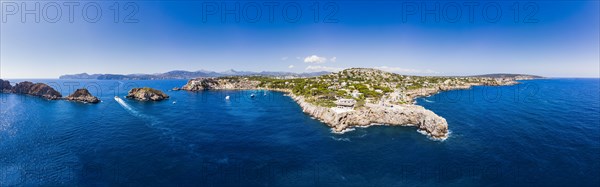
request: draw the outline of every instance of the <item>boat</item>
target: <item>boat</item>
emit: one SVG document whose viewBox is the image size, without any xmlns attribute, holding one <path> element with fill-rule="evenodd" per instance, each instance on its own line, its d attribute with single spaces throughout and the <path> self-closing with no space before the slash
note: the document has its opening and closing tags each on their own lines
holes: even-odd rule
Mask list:
<svg viewBox="0 0 600 187">
<path fill-rule="evenodd" d="M 228 100 L 230 99 L 230 96 L 226 96 L 225 99 Z"/>
<path fill-rule="evenodd" d="M 254 93 L 249 96 L 252 98 L 256 97 L 255 96 L 255 94 Z"/>
</svg>

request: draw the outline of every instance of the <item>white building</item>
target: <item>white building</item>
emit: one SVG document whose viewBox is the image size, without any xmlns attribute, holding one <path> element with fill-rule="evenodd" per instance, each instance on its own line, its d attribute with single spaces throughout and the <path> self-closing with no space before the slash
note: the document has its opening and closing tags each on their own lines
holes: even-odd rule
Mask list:
<svg viewBox="0 0 600 187">
<path fill-rule="evenodd" d="M 334 103 L 337 105 L 336 108 L 343 109 L 348 109 L 352 110 L 354 107 L 356 103 L 356 100 L 352 99 L 339 99 Z"/>
</svg>

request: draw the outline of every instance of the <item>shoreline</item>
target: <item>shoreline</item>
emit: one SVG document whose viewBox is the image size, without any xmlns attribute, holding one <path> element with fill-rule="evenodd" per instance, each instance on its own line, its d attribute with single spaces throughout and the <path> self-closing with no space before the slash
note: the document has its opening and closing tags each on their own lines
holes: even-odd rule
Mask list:
<svg viewBox="0 0 600 187">
<path fill-rule="evenodd" d="M 392 107 L 369 103 L 365 104 L 363 107 L 345 111 L 337 111 L 332 107 L 317 106 L 317 105 L 307 102 L 305 97 L 293 94 L 292 89 L 280 88 L 273 88 L 258 86 L 257 82 L 230 82 L 223 80 L 208 80 L 215 85 L 209 85 L 204 81 L 207 79 L 192 79 L 185 85 L 180 90 L 195 92 L 206 90 L 263 90 L 283 93 L 291 98 L 300 106 L 302 112 L 317 120 L 331 128 L 332 133 L 341 134 L 352 131 L 356 128 L 367 128 L 373 126 L 407 126 L 416 127 L 418 132 L 427 136 L 433 140 L 443 141 L 447 139 L 449 134 L 448 125 L 446 119 L 423 107 L 416 104 L 417 98 L 426 97 L 440 93 L 444 91 L 472 89 L 473 86 L 506 86 L 515 85 L 521 83 L 514 80 L 503 82 L 495 82 L 491 83 L 487 82 L 469 83 L 465 85 L 443 86 L 411 90 L 406 92 L 410 101 L 409 104 L 394 104 Z M 202 85 L 202 89 L 198 89 L 197 85 Z"/>
</svg>

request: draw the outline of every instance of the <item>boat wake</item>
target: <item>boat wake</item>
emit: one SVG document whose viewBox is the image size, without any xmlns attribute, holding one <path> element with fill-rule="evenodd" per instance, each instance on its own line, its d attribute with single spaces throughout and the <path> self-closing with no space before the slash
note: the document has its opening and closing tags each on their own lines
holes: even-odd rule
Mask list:
<svg viewBox="0 0 600 187">
<path fill-rule="evenodd" d="M 117 96 L 117 97 L 114 98 L 116 102 L 120 104 L 127 112 L 133 116 L 143 120 L 144 121 L 146 121 L 146 125 L 151 128 L 155 129 L 161 132 L 163 136 L 167 136 L 166 137 L 171 143 L 176 144 L 180 139 L 175 134 L 176 132 L 172 129 L 171 128 L 159 125 L 160 124 L 161 124 L 159 120 L 156 117 L 147 115 L 140 112 L 136 110 L 124 101 L 124 100 Z"/>
<path fill-rule="evenodd" d="M 115 101 L 121 105 L 126 111 L 134 116 L 139 117 L 140 117 L 140 116 L 139 112 L 135 110 L 130 106 L 123 100 L 119 97 L 114 97 Z"/>
<path fill-rule="evenodd" d="M 424 101 L 430 103 L 434 103 L 434 101 L 429 101 L 431 100 L 424 99 Z"/>
<path fill-rule="evenodd" d="M 133 108 L 124 101 L 124 100 L 119 97 L 114 97 L 115 101 L 121 105 L 125 110 L 133 116 L 150 122 L 150 125 L 154 125 L 158 123 L 157 119 L 151 116 L 146 115 L 141 113 Z"/>
</svg>

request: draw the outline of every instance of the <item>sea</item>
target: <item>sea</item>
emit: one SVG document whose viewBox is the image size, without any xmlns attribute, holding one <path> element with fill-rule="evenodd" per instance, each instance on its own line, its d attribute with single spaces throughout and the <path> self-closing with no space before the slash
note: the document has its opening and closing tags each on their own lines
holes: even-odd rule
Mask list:
<svg viewBox="0 0 600 187">
<path fill-rule="evenodd" d="M 78 88 L 84 87 L 103 101 L 97 105 L 64 101 L 51 101 L 26 95 L 0 94 L 0 186 L 361 186 L 600 186 L 600 79 L 573 79 L 561 78 L 519 81 L 523 84 L 501 87 L 477 86 L 467 90 L 453 90 L 417 99 L 415 104 L 423 106 L 448 120 L 450 136 L 445 141 L 433 140 L 418 132 L 415 127 L 374 126 L 356 129 L 342 134 L 333 133 L 326 125 L 306 115 L 294 101 L 283 93 L 263 90 L 190 92 L 168 90 L 185 85 L 186 80 L 65 80 L 51 79 L 27 81 L 47 83 L 66 96 Z M 146 86 L 162 90 L 171 97 L 162 102 L 140 102 L 124 98 L 130 88 Z M 12 84 L 24 80 L 10 80 Z"/>
</svg>

